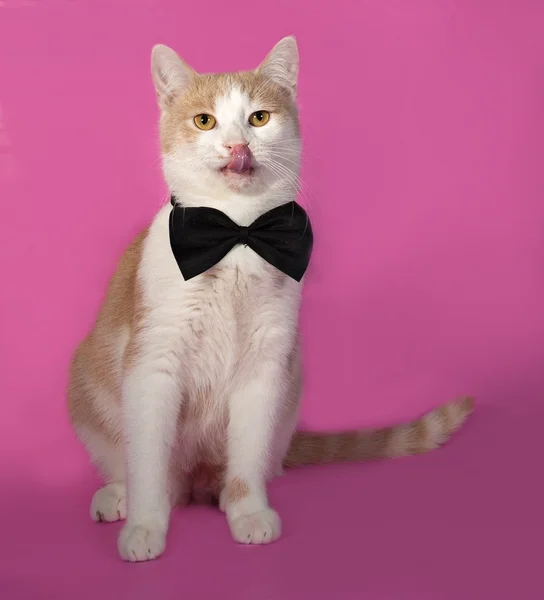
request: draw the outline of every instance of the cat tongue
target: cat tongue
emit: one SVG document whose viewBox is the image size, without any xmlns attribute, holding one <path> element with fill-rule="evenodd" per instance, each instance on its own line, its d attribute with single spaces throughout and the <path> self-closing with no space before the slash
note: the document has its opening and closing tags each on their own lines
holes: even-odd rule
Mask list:
<svg viewBox="0 0 544 600">
<path fill-rule="evenodd" d="M 230 171 L 238 173 L 247 173 L 251 169 L 252 155 L 247 145 L 241 144 L 232 147 L 231 152 L 231 161 L 227 164 L 225 168 Z"/>
</svg>

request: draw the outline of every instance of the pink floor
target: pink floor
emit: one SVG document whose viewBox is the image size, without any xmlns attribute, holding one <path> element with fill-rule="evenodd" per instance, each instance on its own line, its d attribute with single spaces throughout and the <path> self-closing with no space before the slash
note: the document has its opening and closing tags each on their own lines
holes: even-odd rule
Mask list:
<svg viewBox="0 0 544 600">
<path fill-rule="evenodd" d="M 93 524 L 86 514 L 93 487 L 89 481 L 76 485 L 14 487 L 0 497 L 0 513 L 5 521 L 0 548 L 0 598 L 14 600 L 121 598 L 210 598 L 224 597 L 242 600 L 340 599 L 375 600 L 541 600 L 544 596 L 542 573 L 542 426 L 544 411 L 527 397 L 518 397 L 514 408 L 506 396 L 496 407 L 478 410 L 464 431 L 449 445 L 435 454 L 385 463 L 308 469 L 290 473 L 272 485 L 272 499 L 284 518 L 284 537 L 268 547 L 240 547 L 231 542 L 224 519 L 217 511 L 198 507 L 178 511 L 173 520 L 167 552 L 156 562 L 138 565 L 121 563 L 116 554 L 117 524 Z"/>
<path fill-rule="evenodd" d="M 544 289 L 544 3 L 531 0 L 276 0 L 265 5 L 248 0 L 193 2 L 173 0 L 0 0 L 0 600 L 166 600 L 174 598 L 237 600 L 544 600 L 543 556 Z M 468 393 L 477 397 L 476 413 L 449 445 L 433 454 L 390 462 L 299 470 L 273 483 L 270 496 L 284 519 L 284 537 L 271 547 L 249 548 L 232 544 L 223 517 L 210 509 L 192 508 L 175 514 L 166 554 L 153 564 L 126 565 L 116 555 L 117 525 L 95 525 L 88 518 L 88 505 L 96 484 L 86 458 L 68 426 L 65 404 L 67 366 L 71 353 L 92 322 L 114 264 L 127 243 L 166 199 L 158 161 L 156 100 L 149 74 L 150 49 L 156 42 L 171 45 L 199 71 L 253 68 L 283 35 L 296 34 L 302 54 L 299 93 L 304 147 L 302 198 L 313 220 L 316 242 L 302 310 L 306 380 L 302 425 L 309 429 L 373 427 L 407 420 L 440 403 Z"/>
</svg>

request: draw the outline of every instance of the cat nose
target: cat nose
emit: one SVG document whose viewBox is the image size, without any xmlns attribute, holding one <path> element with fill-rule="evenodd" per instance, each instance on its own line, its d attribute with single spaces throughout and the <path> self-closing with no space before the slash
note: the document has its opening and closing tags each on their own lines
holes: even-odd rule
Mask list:
<svg viewBox="0 0 544 600">
<path fill-rule="evenodd" d="M 230 145 L 224 144 L 230 150 L 230 160 L 225 168 L 232 172 L 244 173 L 250 171 L 252 164 L 252 155 L 247 144 L 238 144 Z"/>
<path fill-rule="evenodd" d="M 231 154 L 237 154 L 249 152 L 249 143 L 225 143 L 224 146 Z"/>
</svg>

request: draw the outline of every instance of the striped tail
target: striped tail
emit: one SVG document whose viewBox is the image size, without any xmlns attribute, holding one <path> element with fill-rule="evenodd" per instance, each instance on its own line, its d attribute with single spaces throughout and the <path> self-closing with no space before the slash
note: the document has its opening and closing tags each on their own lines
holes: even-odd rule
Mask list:
<svg viewBox="0 0 544 600">
<path fill-rule="evenodd" d="M 453 433 L 457 431 L 474 409 L 474 399 L 467 397 L 436 408 L 419 419 L 407 424 L 373 430 L 365 430 L 336 433 L 322 433 L 296 432 L 284 462 L 284 466 L 288 468 L 297 466 L 364 461 L 421 454 L 437 448 L 447 441 Z"/>
</svg>

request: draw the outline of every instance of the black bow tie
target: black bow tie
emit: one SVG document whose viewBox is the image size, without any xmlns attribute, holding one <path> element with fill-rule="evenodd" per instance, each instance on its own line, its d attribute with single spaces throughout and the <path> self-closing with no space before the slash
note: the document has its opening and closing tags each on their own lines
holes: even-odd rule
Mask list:
<svg viewBox="0 0 544 600">
<path fill-rule="evenodd" d="M 169 231 L 171 247 L 175 258 L 185 280 L 190 279 L 206 271 L 215 265 L 237 245 L 242 244 L 248 246 L 266 261 L 284 273 L 297 281 L 301 280 L 309 263 L 313 242 L 313 235 L 309 219 L 303 208 L 295 202 L 290 202 L 269 211 L 258 218 L 248 227 L 239 226 L 220 210 L 204 207 L 184 207 L 176 204 L 176 199 L 172 196 L 171 202 L 173 206 L 169 222 Z"/>
</svg>

